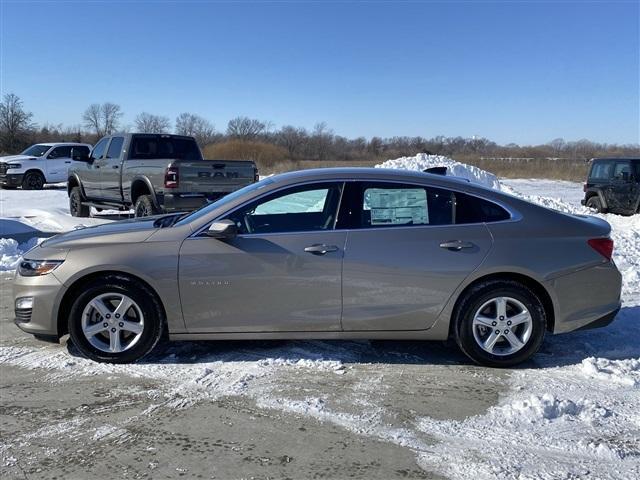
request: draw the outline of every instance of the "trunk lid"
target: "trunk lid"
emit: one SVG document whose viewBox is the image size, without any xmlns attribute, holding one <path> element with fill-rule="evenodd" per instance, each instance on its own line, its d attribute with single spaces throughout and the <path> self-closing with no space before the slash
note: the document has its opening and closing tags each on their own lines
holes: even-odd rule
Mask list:
<svg viewBox="0 0 640 480">
<path fill-rule="evenodd" d="M 173 164 L 178 167 L 179 185 L 177 191 L 181 193 L 197 193 L 210 192 L 229 193 L 256 181 L 257 170 L 253 161 L 206 160 L 199 161 L 180 161 Z"/>
</svg>

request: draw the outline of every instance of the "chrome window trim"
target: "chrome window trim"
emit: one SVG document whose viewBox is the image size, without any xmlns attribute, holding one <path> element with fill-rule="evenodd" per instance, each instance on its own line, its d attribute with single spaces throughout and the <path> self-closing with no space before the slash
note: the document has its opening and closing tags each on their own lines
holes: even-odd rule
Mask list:
<svg viewBox="0 0 640 480">
<path fill-rule="evenodd" d="M 430 187 L 474 196 L 495 204 L 501 207 L 510 215 L 509 219 L 492 222 L 462 223 L 443 225 L 401 225 L 393 227 L 373 227 L 352 229 L 334 229 L 338 219 L 337 215 L 332 229 L 326 230 L 281 232 L 254 234 L 242 234 L 236 235 L 242 238 L 256 236 L 328 232 L 379 230 L 406 228 L 425 228 L 450 227 L 476 225 L 492 225 L 519 222 L 523 217 L 521 213 L 509 205 L 499 200 L 491 198 L 487 195 L 480 194 L 453 187 L 437 185 L 429 182 L 417 183 L 411 181 L 379 179 L 367 179 L 348 177 L 341 177 L 334 179 L 310 180 L 298 183 L 286 185 L 268 192 L 264 192 L 260 195 L 251 199 L 246 202 L 227 211 L 208 222 L 202 227 L 191 234 L 186 238 L 202 238 L 202 233 L 209 228 L 212 223 L 225 217 L 253 202 L 271 194 L 290 188 L 317 183 L 343 183 L 342 189 L 337 212 L 339 214 L 346 183 L 351 182 L 376 183 L 391 183 L 421 187 Z"/>
</svg>

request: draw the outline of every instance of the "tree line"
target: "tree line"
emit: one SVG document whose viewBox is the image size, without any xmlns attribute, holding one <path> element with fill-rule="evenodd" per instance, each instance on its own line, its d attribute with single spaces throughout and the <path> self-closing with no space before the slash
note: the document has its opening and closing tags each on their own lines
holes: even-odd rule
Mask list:
<svg viewBox="0 0 640 480">
<path fill-rule="evenodd" d="M 94 143 L 103 136 L 122 131 L 132 131 L 144 133 L 171 133 L 193 136 L 207 154 L 224 155 L 231 158 L 260 160 L 260 155 L 268 155 L 273 160 L 310 160 L 327 161 L 374 160 L 410 156 L 420 153 L 438 154 L 461 159 L 495 158 L 521 160 L 549 158 L 578 161 L 600 156 L 634 156 L 640 153 L 639 144 L 610 144 L 593 142 L 588 140 L 568 141 L 558 138 L 544 144 L 522 146 L 515 144 L 500 145 L 485 138 L 446 137 L 441 135 L 429 138 L 418 136 L 373 137 L 369 139 L 364 137 L 348 138 L 337 134 L 323 122 L 318 123 L 311 129 L 289 125 L 276 128 L 272 122 L 240 116 L 229 120 L 224 131 L 218 131 L 210 121 L 196 114 L 187 112 L 179 114 L 173 123 L 168 116 L 142 112 L 135 117 L 133 127 L 122 123 L 123 111 L 119 105 L 111 102 L 90 104 L 81 116 L 81 123 L 75 126 L 51 125 L 36 125 L 32 120 L 34 115 L 25 109 L 23 102 L 16 94 L 5 94 L 0 104 L 0 153 L 16 153 L 35 142 L 68 141 Z"/>
</svg>

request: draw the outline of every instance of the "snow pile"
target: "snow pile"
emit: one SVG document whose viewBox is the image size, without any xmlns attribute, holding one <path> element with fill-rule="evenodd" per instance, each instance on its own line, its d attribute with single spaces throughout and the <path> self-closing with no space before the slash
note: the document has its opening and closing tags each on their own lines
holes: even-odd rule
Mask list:
<svg viewBox="0 0 640 480">
<path fill-rule="evenodd" d="M 575 402 L 568 400 L 560 400 L 550 394 L 547 393 L 541 396 L 533 395 L 526 398 L 516 400 L 497 409 L 494 415 L 498 415 L 508 420 L 521 421 L 529 423 L 535 423 L 541 421 L 555 421 L 559 420 L 566 421 L 576 418 L 586 421 L 593 421 L 609 415 L 608 410 L 586 399 L 580 399 Z"/>
<path fill-rule="evenodd" d="M 477 167 L 461 163 L 445 156 L 437 155 L 419 154 L 412 157 L 403 157 L 391 160 L 388 160 L 381 164 L 375 166 L 375 168 L 384 168 L 410 170 L 423 171 L 428 168 L 437 167 L 447 167 L 446 175 L 459 177 L 467 179 L 472 182 L 496 189 L 500 190 L 500 183 L 497 177 L 493 174 Z"/>
<path fill-rule="evenodd" d="M 604 358 L 598 358 L 590 357 L 583 360 L 581 364 L 582 371 L 585 375 L 605 381 L 630 386 L 640 386 L 640 358 L 635 358 L 620 360 L 612 360 Z"/>
<path fill-rule="evenodd" d="M 22 255 L 39 243 L 45 239 L 38 238 L 34 238 L 23 244 L 19 244 L 16 240 L 4 238 L 0 238 L 0 271 L 11 271 L 16 269 Z"/>
</svg>

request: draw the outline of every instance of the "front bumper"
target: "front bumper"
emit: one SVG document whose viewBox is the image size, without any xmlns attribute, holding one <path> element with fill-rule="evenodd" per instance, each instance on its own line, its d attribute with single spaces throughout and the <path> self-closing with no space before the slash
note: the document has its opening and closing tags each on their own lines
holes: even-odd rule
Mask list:
<svg viewBox="0 0 640 480">
<path fill-rule="evenodd" d="M 59 301 L 64 292 L 65 288 L 62 284 L 53 274 L 49 274 L 35 277 L 24 277 L 16 274 L 13 284 L 13 293 L 14 305 L 17 298 L 29 297 L 33 298 L 32 311 L 15 310 L 15 322 L 18 327 L 25 332 L 40 336 L 58 337 L 58 329 L 56 312 L 58 311 Z"/>
<path fill-rule="evenodd" d="M 23 180 L 24 174 L 12 174 L 6 173 L 4 174 L 0 174 L 0 186 L 9 186 L 16 187 L 21 185 Z"/>
</svg>

